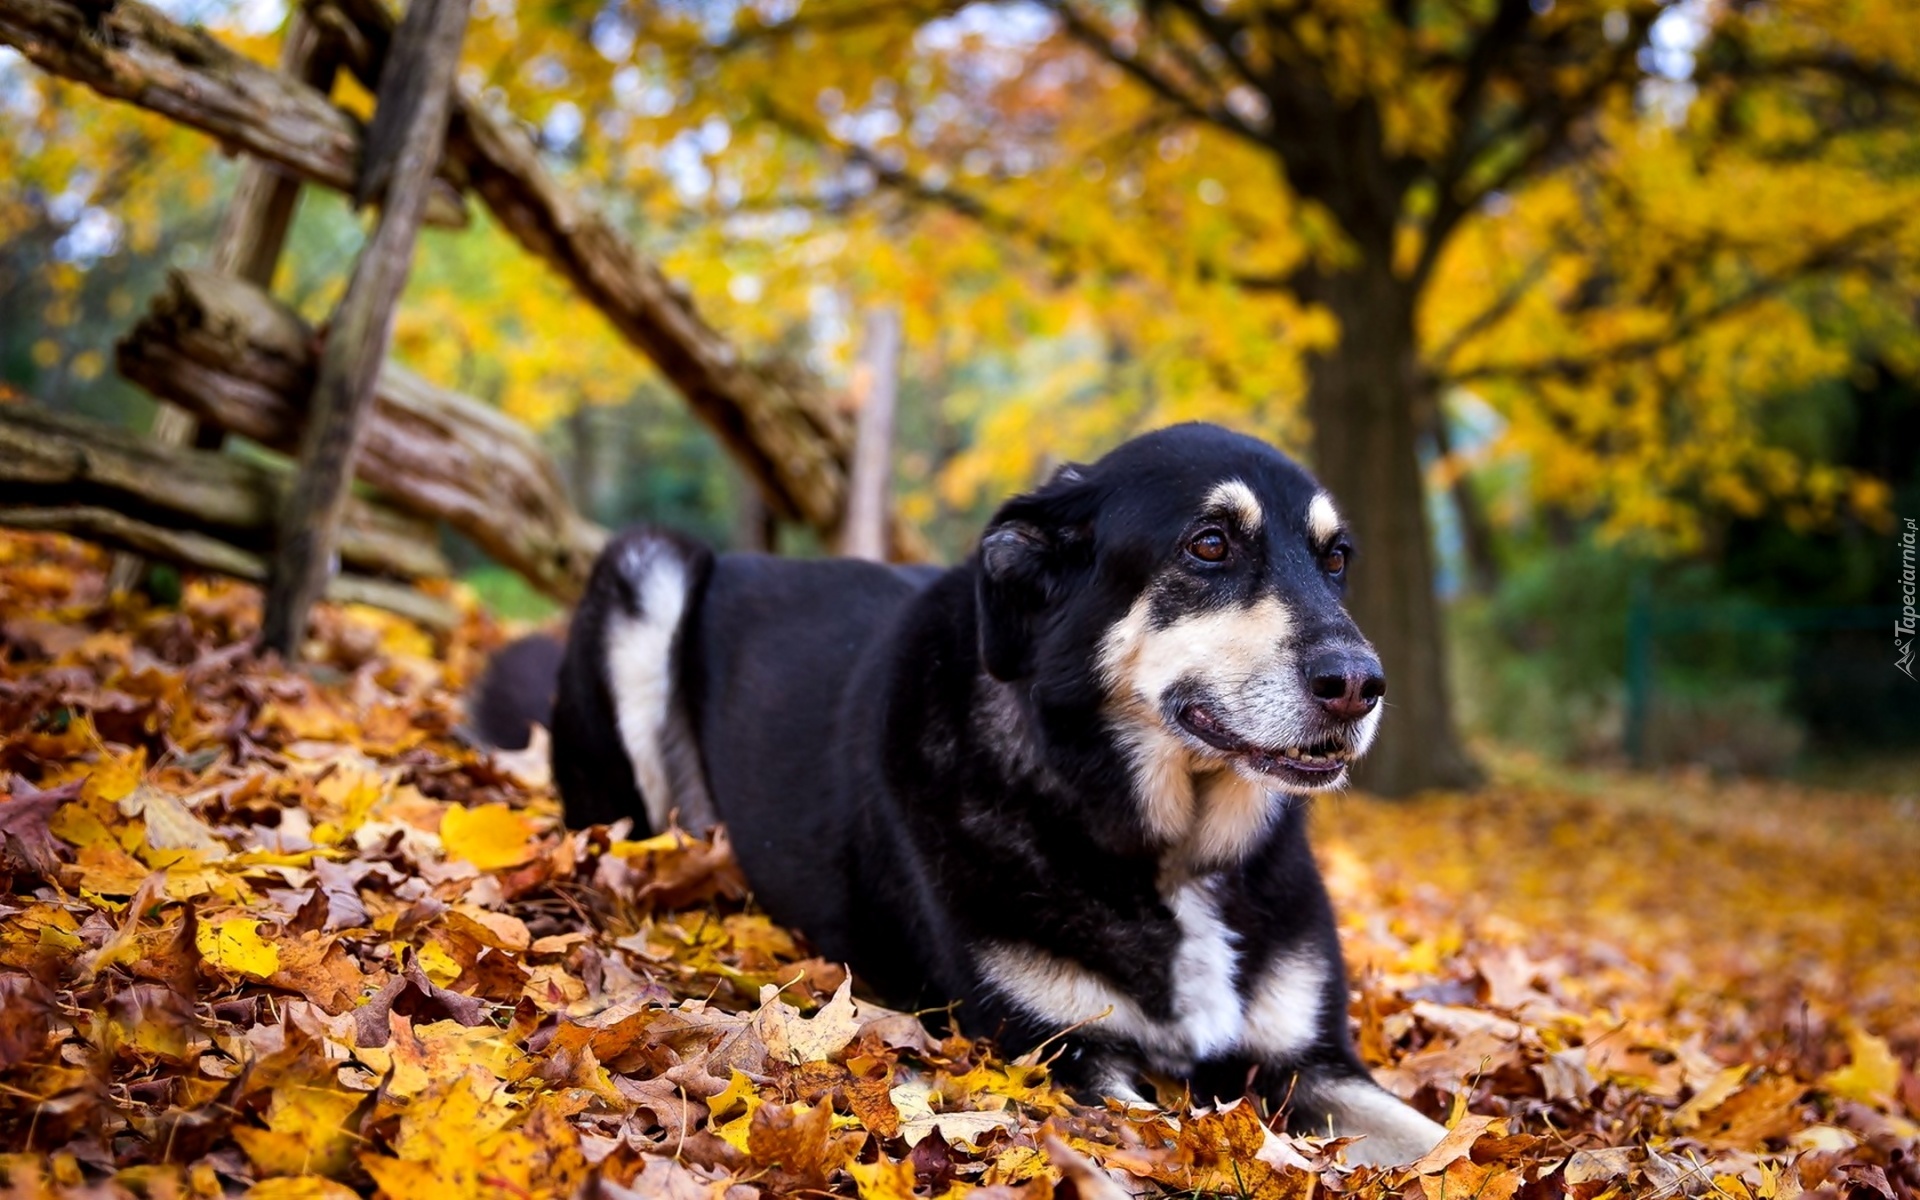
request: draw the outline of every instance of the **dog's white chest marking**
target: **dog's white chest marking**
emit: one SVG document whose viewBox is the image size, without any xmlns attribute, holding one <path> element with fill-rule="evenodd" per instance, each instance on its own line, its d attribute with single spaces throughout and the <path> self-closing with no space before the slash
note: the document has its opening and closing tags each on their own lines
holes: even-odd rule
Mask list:
<svg viewBox="0 0 1920 1200">
<path fill-rule="evenodd" d="M 1317 1040 L 1328 967 L 1309 951 L 1280 955 L 1242 995 L 1238 938 L 1223 919 L 1211 878 L 1174 883 L 1163 895 L 1181 934 L 1169 968 L 1173 992 L 1171 1014 L 1163 1019 L 1147 1013 L 1137 1001 L 1106 979 L 1075 962 L 1020 943 L 991 943 L 978 955 L 982 972 L 992 985 L 1019 1008 L 1060 1031 L 1075 1027 L 1134 1043 L 1161 1069 L 1180 1072 L 1197 1062 L 1239 1051 L 1274 1065 L 1290 1060 Z"/>
<path fill-rule="evenodd" d="M 1173 963 L 1174 1021 L 1185 1033 L 1190 1058 L 1201 1060 L 1231 1051 L 1242 1042 L 1245 1016 L 1236 984 L 1238 961 L 1237 938 L 1221 918 L 1218 901 L 1208 880 L 1184 882 L 1170 889 L 1165 899 L 1174 914 L 1182 938 Z"/>
</svg>

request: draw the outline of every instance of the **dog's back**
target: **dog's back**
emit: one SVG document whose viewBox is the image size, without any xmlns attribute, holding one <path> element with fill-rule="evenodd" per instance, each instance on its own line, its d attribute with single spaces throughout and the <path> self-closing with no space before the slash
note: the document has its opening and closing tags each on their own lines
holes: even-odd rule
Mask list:
<svg viewBox="0 0 1920 1200">
<path fill-rule="evenodd" d="M 846 858 L 864 839 L 850 835 L 848 825 L 862 816 L 845 798 L 866 794 L 878 783 L 877 731 L 890 630 L 913 595 L 938 571 L 895 568 L 849 559 L 791 560 L 751 554 L 727 554 L 718 558 L 688 637 L 684 681 L 713 796 L 734 840 L 734 850 L 760 901 L 780 921 L 806 930 L 824 955 L 845 957 L 849 951 L 847 925 L 860 901 L 852 892 L 874 881 L 874 872 Z"/>
<path fill-rule="evenodd" d="M 516 642 L 497 656 L 471 702 L 478 734 L 498 745 L 524 744 L 529 721 L 551 724 L 554 778 L 572 828 L 632 818 L 658 833 L 672 822 L 697 833 L 724 819 L 757 899 L 782 923 L 806 930 L 823 954 L 850 959 L 855 945 L 898 940 L 892 925 L 877 933 L 871 925 L 900 919 L 874 888 L 887 884 L 895 864 L 850 862 L 850 848 L 871 843 L 848 827 L 871 816 L 846 800 L 881 787 L 877 731 L 891 666 L 889 632 L 911 597 L 945 574 L 940 568 L 839 559 L 795 560 L 756 554 L 719 554 L 670 531 L 639 527 L 616 536 L 600 557 L 573 619 L 563 656 L 558 641 L 542 635 Z"/>
</svg>

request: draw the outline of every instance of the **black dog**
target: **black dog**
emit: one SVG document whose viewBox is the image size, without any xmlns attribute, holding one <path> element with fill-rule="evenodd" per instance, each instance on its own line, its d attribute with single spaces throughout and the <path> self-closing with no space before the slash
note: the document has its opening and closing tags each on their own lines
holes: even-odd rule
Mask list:
<svg viewBox="0 0 1920 1200">
<path fill-rule="evenodd" d="M 1337 787 L 1376 733 L 1384 684 L 1377 658 L 1340 604 L 1350 546 L 1333 502 L 1299 466 L 1265 444 L 1209 426 L 1185 425 L 1143 436 L 1002 506 L 969 561 L 949 571 L 713 553 L 673 534 L 643 529 L 617 538 L 600 559 L 569 636 L 552 724 L 554 766 L 569 821 L 725 822 L 760 901 L 880 994 L 904 1005 L 960 1001 L 959 1020 L 1019 1051 L 1064 1034 L 1055 1071 L 1082 1090 L 1135 1100 L 1147 1074 L 1188 1082 L 1197 1101 L 1254 1093 L 1301 1131 L 1365 1136 L 1359 1158 L 1404 1163 L 1429 1150 L 1444 1131 L 1374 1084 L 1348 1038 L 1347 989 L 1332 913 L 1307 843 L 1302 796 Z"/>
</svg>

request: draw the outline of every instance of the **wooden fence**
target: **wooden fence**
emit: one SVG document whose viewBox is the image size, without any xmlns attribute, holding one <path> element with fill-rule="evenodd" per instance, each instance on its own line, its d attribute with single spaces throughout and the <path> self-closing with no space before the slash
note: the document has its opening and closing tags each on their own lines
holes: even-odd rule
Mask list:
<svg viewBox="0 0 1920 1200">
<path fill-rule="evenodd" d="M 386 359 L 392 315 L 421 222 L 460 226 L 473 198 L 526 250 L 549 264 L 669 381 L 739 463 L 773 516 L 813 528 L 826 544 L 883 541 L 895 557 L 918 557 L 915 539 L 889 520 L 885 534 L 846 535 L 856 423 L 825 387 L 789 362 L 757 362 L 700 316 L 686 289 L 670 279 L 590 200 L 559 185 L 512 114 L 487 110 L 452 81 L 468 0 L 414 0 L 399 25 L 380 0 L 306 0 L 289 22 L 278 70 L 266 67 L 134 0 L 0 0 L 0 38 L 42 69 L 203 132 L 248 159 L 205 270 L 177 271 L 118 348 L 118 369 L 164 403 L 149 440 L 16 405 L 0 408 L 0 524 L 68 531 L 124 550 L 268 583 L 265 642 L 294 653 L 316 588 L 401 609 L 425 620 L 443 616 L 407 582 L 444 572 L 433 531 L 443 521 L 553 597 L 573 599 L 606 533 L 574 511 L 559 472 L 529 433 L 479 401 L 437 388 Z M 318 334 L 269 294 L 300 187 L 330 187 L 380 211 L 340 306 Z M 377 95 L 370 127 L 329 98 L 337 72 L 351 72 Z M 216 452 L 227 431 L 296 457 L 292 468 L 275 470 Z M 346 485 L 356 476 L 373 494 L 359 499 Z M 886 519 L 862 501 L 863 521 Z M 147 487 L 157 477 L 192 486 Z"/>
</svg>

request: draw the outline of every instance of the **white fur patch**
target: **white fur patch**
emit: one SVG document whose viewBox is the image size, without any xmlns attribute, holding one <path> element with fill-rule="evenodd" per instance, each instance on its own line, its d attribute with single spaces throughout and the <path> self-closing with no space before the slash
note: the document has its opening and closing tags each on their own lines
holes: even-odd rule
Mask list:
<svg viewBox="0 0 1920 1200">
<path fill-rule="evenodd" d="M 1446 1134 L 1445 1128 L 1421 1114 L 1370 1080 L 1354 1079 L 1326 1085 L 1316 1098 L 1326 1110 L 1336 1136 L 1363 1138 L 1346 1150 L 1349 1163 L 1382 1166 L 1398 1166 L 1413 1162 L 1432 1150 Z"/>
<path fill-rule="evenodd" d="M 640 616 L 616 615 L 609 621 L 606 636 L 609 681 L 618 731 L 629 757 L 652 830 L 665 830 L 676 802 L 664 739 L 672 704 L 671 648 L 684 611 L 688 583 L 684 563 L 670 551 L 663 550 L 625 564 L 639 598 Z"/>
<path fill-rule="evenodd" d="M 1150 1018 L 1133 999 L 1100 976 L 1069 960 L 1057 958 L 1033 946 L 1009 943 L 990 943 L 978 950 L 977 961 L 983 977 L 1014 1004 L 1041 1021 L 1052 1023 L 1061 1031 L 1075 1027 L 1090 1027 L 1136 1043 L 1152 1053 L 1179 1049 L 1167 1026 Z"/>
<path fill-rule="evenodd" d="M 1189 1055 L 1197 1061 L 1228 1052 L 1241 1043 L 1244 1019 L 1235 979 L 1238 955 L 1236 934 L 1224 923 L 1210 879 L 1199 879 L 1169 888 L 1165 898 L 1182 933 L 1173 966 L 1175 1020 L 1187 1034 Z"/>
<path fill-rule="evenodd" d="M 1307 522 L 1310 535 L 1316 546 L 1323 546 L 1342 530 L 1344 523 L 1330 495 L 1323 491 L 1316 494 L 1310 501 L 1307 512 Z"/>
<path fill-rule="evenodd" d="M 1236 479 L 1226 481 L 1216 486 L 1208 495 L 1205 506 L 1210 509 L 1232 512 L 1238 520 L 1243 530 L 1249 533 L 1257 532 L 1261 528 L 1264 518 L 1264 512 L 1252 489 L 1242 481 Z"/>
<path fill-rule="evenodd" d="M 1154 1019 L 1118 987 L 1081 965 L 1027 945 L 995 942 L 978 952 L 981 974 L 1017 1007 L 1060 1030 L 1080 1025 L 1121 1038 L 1141 1048 L 1158 1068 L 1179 1074 L 1196 1061 L 1226 1053 L 1241 1045 L 1244 1018 L 1235 982 L 1238 954 L 1235 935 L 1224 922 L 1209 879 L 1197 879 L 1171 886 L 1164 897 L 1176 920 L 1181 936 L 1170 967 L 1174 993 L 1170 1019 Z"/>
<path fill-rule="evenodd" d="M 1320 1031 L 1325 988 L 1328 982 L 1328 963 L 1305 950 L 1277 954 L 1253 989 L 1247 1008 L 1245 1041 L 1248 1051 L 1266 1063 L 1290 1062 L 1317 1040 Z"/>
</svg>

